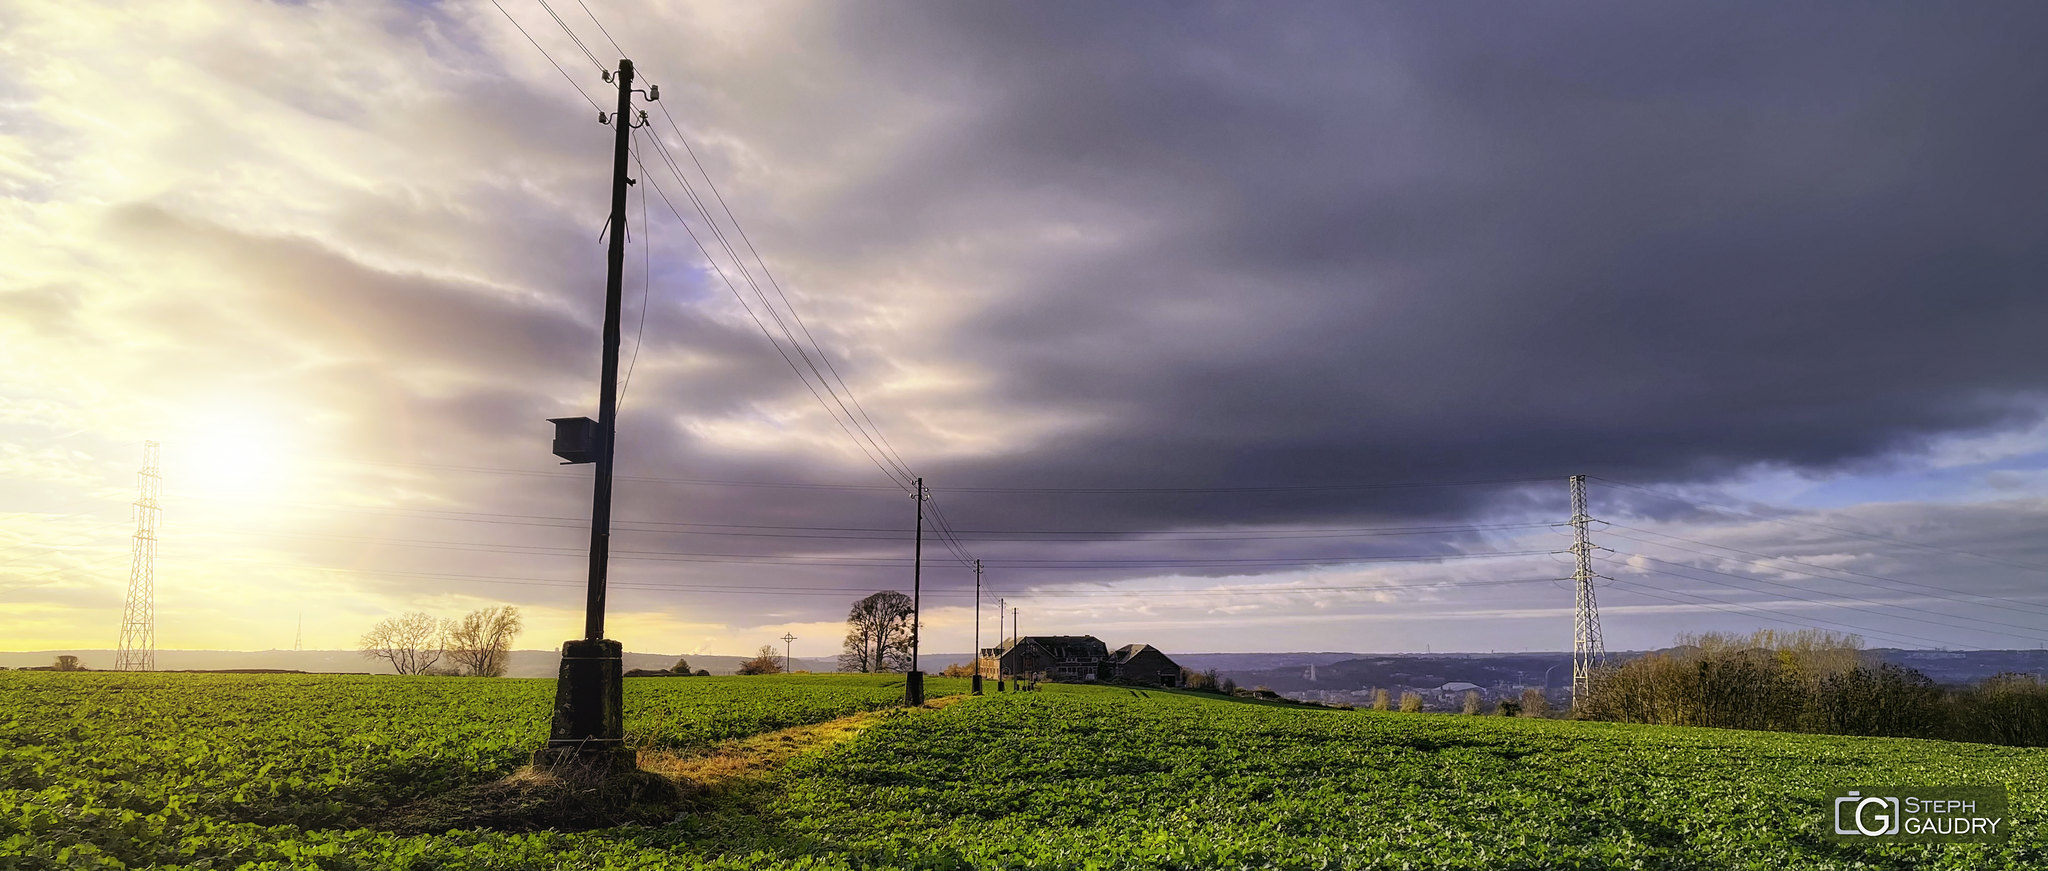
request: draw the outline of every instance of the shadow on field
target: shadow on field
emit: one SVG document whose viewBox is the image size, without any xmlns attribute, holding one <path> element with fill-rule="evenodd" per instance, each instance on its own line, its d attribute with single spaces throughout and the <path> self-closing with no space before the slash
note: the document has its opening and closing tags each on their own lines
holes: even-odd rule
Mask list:
<svg viewBox="0 0 2048 871">
<path fill-rule="evenodd" d="M 862 712 L 821 723 L 793 727 L 727 741 L 692 753 L 641 748 L 633 771 L 545 771 L 527 767 L 493 782 L 460 786 L 407 803 L 367 827 L 402 834 L 428 834 L 463 829 L 489 829 L 508 832 L 581 831 L 622 826 L 660 826 L 706 815 L 724 819 L 734 813 L 759 818 L 771 792 L 769 776 L 797 755 L 849 739 L 870 724 L 909 713 L 901 708 Z M 797 836 L 764 829 L 753 835 L 780 848 L 803 849 Z M 934 710 L 961 701 L 963 695 L 932 699 L 918 710 Z"/>
<path fill-rule="evenodd" d="M 653 825 L 672 821 L 685 808 L 686 788 L 658 774 L 637 770 L 618 772 L 595 770 L 544 771 L 528 767 L 500 780 L 457 788 L 401 806 L 373 828 L 401 834 L 423 834 L 481 828 L 512 832 L 549 831 L 578 831 L 632 824 Z"/>
</svg>

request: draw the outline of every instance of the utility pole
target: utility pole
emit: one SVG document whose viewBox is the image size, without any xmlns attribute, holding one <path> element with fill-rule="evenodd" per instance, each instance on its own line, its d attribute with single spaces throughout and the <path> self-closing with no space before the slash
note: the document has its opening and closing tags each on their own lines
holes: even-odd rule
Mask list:
<svg viewBox="0 0 2048 871">
<path fill-rule="evenodd" d="M 974 633 L 973 672 L 971 680 L 971 695 L 982 695 L 982 653 L 979 641 L 980 620 L 982 615 L 981 609 L 982 566 L 980 560 L 976 559 L 974 564 L 975 576 L 975 610 Z"/>
<path fill-rule="evenodd" d="M 154 585 L 153 566 L 161 508 L 160 444 L 155 441 L 144 441 L 144 465 L 138 473 L 138 499 L 134 504 L 136 524 L 131 550 L 131 576 L 124 611 L 115 668 L 124 671 L 154 671 Z"/>
<path fill-rule="evenodd" d="M 914 542 L 912 653 L 912 659 L 905 678 L 906 704 L 910 706 L 920 706 L 924 703 L 923 676 L 919 662 L 921 626 L 921 552 L 925 502 L 929 499 L 929 492 L 921 477 L 915 479 L 915 491 L 912 495 L 916 503 L 916 532 Z"/>
<path fill-rule="evenodd" d="M 1593 584 L 1596 575 L 1592 567 L 1593 544 L 1589 540 L 1589 519 L 1584 475 L 1570 477 L 1570 489 L 1572 513 L 1571 523 L 1575 539 L 1571 551 L 1577 560 L 1574 576 L 1576 592 L 1572 691 L 1571 700 L 1575 711 L 1583 704 L 1590 687 L 1590 676 L 1594 668 L 1604 663 L 1605 655 Z"/>
<path fill-rule="evenodd" d="M 618 87 L 617 113 L 609 118 L 600 110 L 599 121 L 614 127 L 614 168 L 608 225 L 607 275 L 600 372 L 599 416 L 595 423 L 586 418 L 551 419 L 556 425 L 555 453 L 572 464 L 595 462 L 584 638 L 564 643 L 559 667 L 554 716 L 548 745 L 536 754 L 536 764 L 629 769 L 634 763 L 634 752 L 623 744 L 621 643 L 603 637 L 617 408 L 618 357 L 621 338 L 620 316 L 628 186 L 636 182 L 627 175 L 631 130 L 646 123 L 644 111 L 636 116 L 632 108 L 634 68 L 630 60 L 622 59 L 616 72 L 606 71 L 604 78 Z M 648 100 L 658 99 L 658 92 L 649 91 Z"/>
<path fill-rule="evenodd" d="M 297 619 L 297 627 L 295 630 L 294 651 L 299 652 L 303 650 L 302 642 L 303 636 L 303 616 L 301 612 Z"/>
<path fill-rule="evenodd" d="M 792 633 L 787 633 L 780 639 L 785 641 L 785 654 L 784 673 L 791 673 L 791 646 L 796 638 Z"/>
<path fill-rule="evenodd" d="M 1007 614 L 1006 598 L 999 597 L 998 606 L 999 625 L 998 630 L 998 641 L 997 675 L 998 679 L 997 688 L 998 692 L 1003 692 L 1005 676 L 1002 670 L 1002 660 L 1001 655 L 1004 651 L 1004 641 L 1005 637 L 1004 630 Z"/>
</svg>

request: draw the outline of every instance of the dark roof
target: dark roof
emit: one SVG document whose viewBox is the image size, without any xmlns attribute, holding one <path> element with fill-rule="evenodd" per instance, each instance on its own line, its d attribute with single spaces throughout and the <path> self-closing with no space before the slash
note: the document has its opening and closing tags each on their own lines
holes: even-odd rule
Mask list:
<svg viewBox="0 0 2048 871">
<path fill-rule="evenodd" d="M 1115 663 L 1123 663 L 1128 661 L 1151 646 L 1147 644 L 1128 644 L 1118 649 L 1110 656 L 1110 660 Z"/>
<path fill-rule="evenodd" d="M 1053 655 L 1072 655 L 1080 657 L 1103 657 L 1108 654 L 1106 644 L 1093 636 L 1084 635 L 1080 636 L 1027 636 L 1017 641 L 1018 645 L 1033 644 Z"/>
</svg>

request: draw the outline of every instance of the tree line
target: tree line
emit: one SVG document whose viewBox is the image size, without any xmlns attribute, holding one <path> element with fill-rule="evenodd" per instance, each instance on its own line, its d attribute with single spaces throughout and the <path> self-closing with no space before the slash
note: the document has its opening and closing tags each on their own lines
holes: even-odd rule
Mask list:
<svg viewBox="0 0 2048 871">
<path fill-rule="evenodd" d="M 1857 636 L 1810 630 L 1786 633 L 1766 630 L 1748 635 L 1710 633 L 1679 635 L 1676 648 L 1638 656 L 1594 671 L 1586 698 L 1574 712 L 1576 718 L 1621 722 L 1868 736 L 1931 738 L 2020 746 L 2048 746 L 2048 684 L 2035 674 L 2001 674 L 1967 687 L 1943 687 L 1916 670 L 1883 661 L 1863 649 Z"/>
<path fill-rule="evenodd" d="M 513 642 L 524 626 L 515 606 L 506 605 L 476 610 L 458 619 L 440 619 L 424 612 L 411 612 L 378 622 L 359 641 L 360 653 L 367 658 L 386 660 L 399 675 L 435 674 L 501 677 L 507 672 Z"/>
</svg>

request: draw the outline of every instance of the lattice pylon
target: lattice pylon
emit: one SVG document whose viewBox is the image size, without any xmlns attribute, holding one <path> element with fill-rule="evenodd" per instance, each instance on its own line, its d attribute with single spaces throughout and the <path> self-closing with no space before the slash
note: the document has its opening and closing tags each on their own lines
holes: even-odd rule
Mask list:
<svg viewBox="0 0 2048 871">
<path fill-rule="evenodd" d="M 1590 688 L 1590 679 L 1593 669 L 1605 663 L 1605 653 L 1593 582 L 1597 576 L 1592 569 L 1593 546 L 1589 538 L 1590 519 L 1588 511 L 1584 475 L 1570 477 L 1572 512 L 1571 522 L 1575 539 L 1571 551 L 1576 558 L 1575 581 L 1575 616 L 1572 689 L 1572 703 L 1575 709 L 1582 704 Z"/>
<path fill-rule="evenodd" d="M 159 443 L 147 440 L 144 450 L 144 464 L 138 475 L 139 498 L 134 504 L 136 527 L 132 543 L 131 574 L 122 624 L 115 668 L 122 671 L 153 671 L 155 646 L 154 621 L 154 584 L 153 567 L 160 516 L 161 479 Z"/>
</svg>

